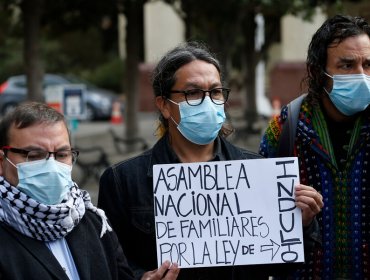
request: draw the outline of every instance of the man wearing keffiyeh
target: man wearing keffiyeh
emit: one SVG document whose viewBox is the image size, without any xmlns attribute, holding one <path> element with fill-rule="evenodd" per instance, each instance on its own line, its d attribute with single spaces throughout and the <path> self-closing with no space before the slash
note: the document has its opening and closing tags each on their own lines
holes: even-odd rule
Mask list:
<svg viewBox="0 0 370 280">
<path fill-rule="evenodd" d="M 14 111 L 3 118 L 0 124 L 0 279 L 134 279 L 115 234 L 109 225 L 104 211 L 93 206 L 88 193 L 80 189 L 71 179 L 72 166 L 79 153 L 71 147 L 69 133 L 63 115 L 44 104 L 33 102 L 21 105 Z"/>
</svg>

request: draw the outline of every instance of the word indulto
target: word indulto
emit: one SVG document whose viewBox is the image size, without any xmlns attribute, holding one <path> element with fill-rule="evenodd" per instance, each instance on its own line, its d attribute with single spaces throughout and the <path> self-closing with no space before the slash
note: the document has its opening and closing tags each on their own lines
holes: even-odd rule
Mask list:
<svg viewBox="0 0 370 280">
<path fill-rule="evenodd" d="M 281 246 L 286 249 L 281 253 L 281 257 L 284 262 L 295 262 L 299 256 L 298 252 L 294 250 L 294 246 L 303 244 L 300 238 L 293 236 L 289 236 L 295 227 L 295 222 L 297 219 L 296 214 L 294 211 L 296 207 L 295 205 L 294 192 L 294 185 L 297 175 L 292 175 L 287 173 L 287 166 L 294 163 L 293 159 L 288 161 L 277 161 L 275 165 L 283 167 L 283 174 L 278 176 L 277 177 L 278 199 L 279 210 L 280 238 Z M 289 185 L 287 188 L 286 186 L 288 181 Z"/>
</svg>

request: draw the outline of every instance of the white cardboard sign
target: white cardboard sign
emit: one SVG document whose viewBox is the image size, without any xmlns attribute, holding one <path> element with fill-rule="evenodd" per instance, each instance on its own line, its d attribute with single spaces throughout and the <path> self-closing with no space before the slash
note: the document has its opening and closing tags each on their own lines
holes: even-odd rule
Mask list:
<svg viewBox="0 0 370 280">
<path fill-rule="evenodd" d="M 154 204 L 158 267 L 166 260 L 178 263 L 181 268 L 276 263 L 304 262 L 304 257 L 301 212 L 295 205 L 294 188 L 299 182 L 299 171 L 296 157 L 280 158 L 226 161 L 199 163 L 155 165 L 153 172 Z"/>
</svg>

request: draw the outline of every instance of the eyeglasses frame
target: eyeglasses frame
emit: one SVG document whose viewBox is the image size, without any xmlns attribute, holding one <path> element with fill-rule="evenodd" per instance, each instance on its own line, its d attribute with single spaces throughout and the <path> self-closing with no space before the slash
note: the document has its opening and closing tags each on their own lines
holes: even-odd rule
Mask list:
<svg viewBox="0 0 370 280">
<path fill-rule="evenodd" d="M 201 105 L 204 100 L 206 96 L 207 91 L 208 92 L 211 100 L 214 104 L 219 105 L 224 105 L 227 101 L 231 90 L 229 89 L 231 88 L 218 87 L 217 88 L 213 88 L 208 90 L 202 90 L 204 89 L 197 88 L 186 90 L 171 90 L 170 93 L 180 93 L 184 94 L 186 102 L 191 106 L 196 106 Z M 193 90 L 198 90 L 204 93 L 200 103 L 195 105 L 190 103 L 189 102 L 187 98 L 191 91 L 195 91 Z M 214 90 L 218 90 L 221 89 L 223 93 L 225 90 L 227 93 L 227 95 L 223 103 L 217 103 L 213 100 L 211 92 Z"/>
<path fill-rule="evenodd" d="M 56 154 L 59 152 L 71 151 L 72 155 L 72 163 L 73 165 L 76 161 L 79 155 L 79 151 L 73 148 L 70 149 L 57 151 L 52 152 L 48 151 L 41 150 L 49 154 L 47 156 L 45 159 L 47 160 L 49 159 L 52 154 L 56 160 Z M 5 151 L 10 151 L 17 154 L 22 154 L 26 156 L 26 161 L 29 162 L 28 157 L 29 152 L 36 151 L 38 150 L 28 150 L 16 148 L 9 146 L 3 146 L 1 149 Z M 4 155 L 7 156 L 5 152 L 4 151 Z"/>
</svg>

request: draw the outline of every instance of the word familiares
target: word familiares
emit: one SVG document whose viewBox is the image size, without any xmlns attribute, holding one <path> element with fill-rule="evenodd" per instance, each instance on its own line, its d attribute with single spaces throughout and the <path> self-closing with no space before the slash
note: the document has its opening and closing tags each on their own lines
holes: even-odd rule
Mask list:
<svg viewBox="0 0 370 280">
<path fill-rule="evenodd" d="M 178 237 L 183 238 L 201 238 L 224 237 L 231 237 L 236 236 L 240 238 L 247 237 L 259 237 L 264 238 L 268 236 L 270 231 L 269 227 L 262 216 L 258 217 L 254 216 L 241 216 L 239 217 L 234 217 L 230 218 L 226 217 L 215 218 L 203 220 L 181 220 L 176 223 L 172 221 L 162 222 L 156 222 L 157 235 L 157 239 L 160 239 L 165 236 L 167 238 L 174 238 Z"/>
</svg>

